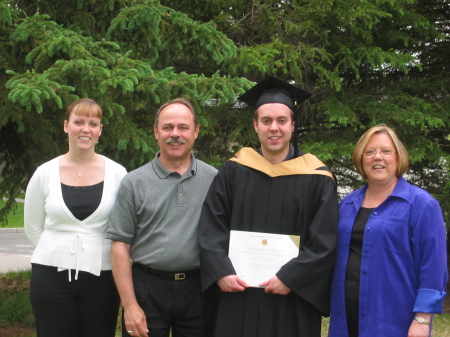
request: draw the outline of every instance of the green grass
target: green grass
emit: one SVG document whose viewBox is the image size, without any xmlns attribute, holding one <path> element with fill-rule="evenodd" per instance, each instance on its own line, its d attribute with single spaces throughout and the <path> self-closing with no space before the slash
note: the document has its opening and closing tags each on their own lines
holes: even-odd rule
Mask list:
<svg viewBox="0 0 450 337">
<path fill-rule="evenodd" d="M 5 224 L 0 224 L 0 228 L 4 227 L 7 228 L 23 228 L 24 226 L 23 219 L 24 205 L 22 202 L 18 202 L 16 203 L 17 207 L 14 212 L 9 213 L 7 217 L 8 221 L 8 222 L 5 227 Z M 4 207 L 5 203 L 2 199 L 0 202 L 0 208 Z"/>
<path fill-rule="evenodd" d="M 0 282 L 1 286 L 0 291 L 0 326 L 5 327 L 16 325 L 27 327 L 34 326 L 34 318 L 29 297 L 29 280 L 31 276 L 31 271 L 24 271 L 20 272 L 12 272 L 0 275 Z"/>
<path fill-rule="evenodd" d="M 444 314 L 440 315 L 435 315 L 434 318 L 432 336 L 435 337 L 450 337 L 450 312 L 444 312 Z"/>
</svg>

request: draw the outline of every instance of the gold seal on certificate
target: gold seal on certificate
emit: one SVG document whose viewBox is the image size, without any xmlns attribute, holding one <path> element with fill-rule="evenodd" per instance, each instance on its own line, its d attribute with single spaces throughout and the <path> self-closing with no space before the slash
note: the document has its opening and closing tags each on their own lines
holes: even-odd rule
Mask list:
<svg viewBox="0 0 450 337">
<path fill-rule="evenodd" d="M 245 281 L 252 287 L 260 287 L 259 284 L 272 278 L 282 266 L 292 259 L 298 256 L 300 243 L 300 236 L 253 232 L 230 230 L 229 257 L 238 276 Z"/>
</svg>

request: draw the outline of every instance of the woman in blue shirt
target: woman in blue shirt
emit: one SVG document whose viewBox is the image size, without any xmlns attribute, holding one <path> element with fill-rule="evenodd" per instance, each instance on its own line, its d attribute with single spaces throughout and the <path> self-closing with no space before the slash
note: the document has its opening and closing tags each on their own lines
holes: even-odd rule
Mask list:
<svg viewBox="0 0 450 337">
<path fill-rule="evenodd" d="M 396 134 L 392 129 L 384 125 L 378 125 L 370 129 L 361 137 L 356 145 L 352 158 L 357 170 L 368 183 L 362 188 L 347 195 L 340 203 L 340 211 L 338 249 L 332 284 L 331 313 L 329 337 L 416 336 L 430 336 L 431 331 L 430 324 L 433 313 L 442 313 L 448 275 L 446 258 L 445 227 L 440 205 L 432 196 L 422 189 L 406 182 L 401 176 L 408 170 L 408 153 Z"/>
</svg>

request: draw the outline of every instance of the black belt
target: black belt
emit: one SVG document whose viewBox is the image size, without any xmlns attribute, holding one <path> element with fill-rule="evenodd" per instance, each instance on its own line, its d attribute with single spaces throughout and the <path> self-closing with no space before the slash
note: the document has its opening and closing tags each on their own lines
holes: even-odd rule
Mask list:
<svg viewBox="0 0 450 337">
<path fill-rule="evenodd" d="M 190 271 L 178 272 L 173 272 L 161 271 L 153 269 L 145 265 L 136 262 L 132 265 L 150 274 L 164 278 L 178 281 L 179 280 L 183 280 L 199 273 L 199 269 L 195 269 Z"/>
</svg>

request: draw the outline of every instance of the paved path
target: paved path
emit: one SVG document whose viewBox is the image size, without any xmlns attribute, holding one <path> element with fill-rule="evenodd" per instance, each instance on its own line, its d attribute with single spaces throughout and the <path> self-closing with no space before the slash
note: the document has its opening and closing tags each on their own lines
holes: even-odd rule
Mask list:
<svg viewBox="0 0 450 337">
<path fill-rule="evenodd" d="M 10 271 L 14 271 L 31 269 L 30 261 L 34 248 L 34 247 L 28 239 L 22 229 L 14 229 L 0 228 L 0 274 Z"/>
</svg>

